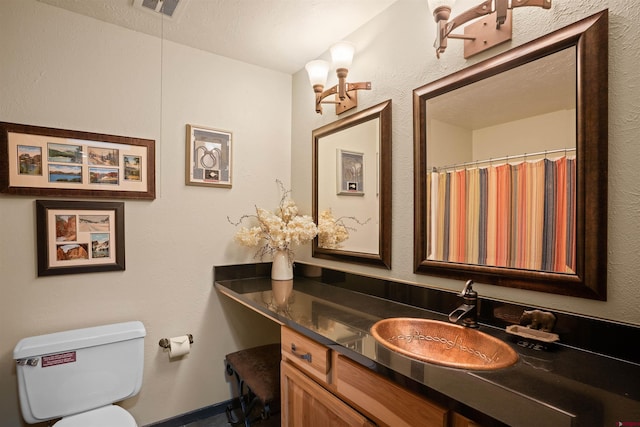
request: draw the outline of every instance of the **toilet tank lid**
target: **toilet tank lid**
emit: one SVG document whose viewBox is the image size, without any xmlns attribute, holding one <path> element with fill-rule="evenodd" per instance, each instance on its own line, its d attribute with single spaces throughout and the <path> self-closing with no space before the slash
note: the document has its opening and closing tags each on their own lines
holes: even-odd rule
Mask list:
<svg viewBox="0 0 640 427">
<path fill-rule="evenodd" d="M 145 337 L 146 333 L 144 325 L 139 321 L 126 322 L 58 332 L 49 334 L 30 337 L 21 339 L 14 349 L 14 359 L 19 359 L 74 350 L 116 342 Z"/>
</svg>

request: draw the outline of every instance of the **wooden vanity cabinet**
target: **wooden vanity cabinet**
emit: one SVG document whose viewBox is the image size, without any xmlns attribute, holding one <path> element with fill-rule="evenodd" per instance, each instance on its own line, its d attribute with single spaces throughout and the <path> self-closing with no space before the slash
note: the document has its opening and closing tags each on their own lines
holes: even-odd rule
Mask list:
<svg viewBox="0 0 640 427">
<path fill-rule="evenodd" d="M 322 384 L 329 384 L 331 379 L 329 375 L 330 373 L 330 350 L 326 347 L 284 326 L 281 329 L 281 353 L 283 361 L 287 361 L 297 367 L 303 372 L 317 381 Z"/>
<path fill-rule="evenodd" d="M 281 425 L 286 427 L 345 426 L 354 426 L 371 427 L 375 425 L 354 409 L 340 400 L 289 362 L 283 361 L 281 367 Z"/>
<path fill-rule="evenodd" d="M 455 412 L 450 412 L 449 427 L 481 427 L 481 425 L 476 423 L 473 421 Z"/>
<path fill-rule="evenodd" d="M 448 427 L 448 410 L 428 400 L 401 387 L 397 384 L 377 374 L 344 356 L 336 354 L 334 358 L 334 376 L 336 391 L 345 400 L 359 408 L 373 419 L 380 425 L 397 426 L 419 426 Z"/>
<path fill-rule="evenodd" d="M 330 370 L 330 350 L 318 343 L 283 326 L 281 332 L 281 351 L 282 355 L 281 370 L 281 425 L 286 427 L 345 426 L 361 426 L 365 427 L 374 426 L 368 419 L 327 390 L 331 383 Z"/>
<path fill-rule="evenodd" d="M 282 360 L 281 367 L 281 379 L 282 425 L 290 427 L 311 426 L 370 426 L 473 427 L 477 425 L 463 423 L 466 419 L 437 404 L 401 387 L 397 384 L 338 353 L 284 326 L 281 331 Z"/>
</svg>

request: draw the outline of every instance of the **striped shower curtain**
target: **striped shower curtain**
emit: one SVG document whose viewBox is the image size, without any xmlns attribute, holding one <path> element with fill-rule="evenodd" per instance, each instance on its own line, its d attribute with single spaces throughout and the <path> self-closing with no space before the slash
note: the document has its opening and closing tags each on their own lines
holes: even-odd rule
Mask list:
<svg viewBox="0 0 640 427">
<path fill-rule="evenodd" d="M 564 156 L 556 159 L 546 159 L 510 164 L 429 173 L 427 177 L 427 224 L 428 259 L 462 263 L 567 273 L 573 273 L 575 269 L 575 224 L 576 170 L 575 159 Z"/>
</svg>

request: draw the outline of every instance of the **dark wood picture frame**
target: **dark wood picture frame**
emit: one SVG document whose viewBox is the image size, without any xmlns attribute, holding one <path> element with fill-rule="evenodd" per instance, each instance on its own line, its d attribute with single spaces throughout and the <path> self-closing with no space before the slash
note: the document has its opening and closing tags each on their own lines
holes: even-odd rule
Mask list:
<svg viewBox="0 0 640 427">
<path fill-rule="evenodd" d="M 12 123 L 0 122 L 0 193 L 52 197 L 81 197 L 98 198 L 155 199 L 155 140 L 34 126 Z"/>
<path fill-rule="evenodd" d="M 124 202 L 100 202 L 41 200 L 36 200 L 37 246 L 38 276 L 43 276 L 125 270 Z"/>
</svg>

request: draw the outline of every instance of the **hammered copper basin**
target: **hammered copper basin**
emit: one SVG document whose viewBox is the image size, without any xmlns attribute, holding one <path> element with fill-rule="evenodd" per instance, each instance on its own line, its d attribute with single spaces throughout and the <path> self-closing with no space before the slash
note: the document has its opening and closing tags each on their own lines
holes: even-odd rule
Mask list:
<svg viewBox="0 0 640 427">
<path fill-rule="evenodd" d="M 517 353 L 506 343 L 494 337 L 482 332 L 455 324 L 434 320 L 415 318 L 390 318 L 379 321 L 372 326 L 371 333 L 379 343 L 391 350 L 421 361 L 450 367 L 473 370 L 492 370 L 504 368 L 513 365 L 518 359 Z"/>
</svg>

